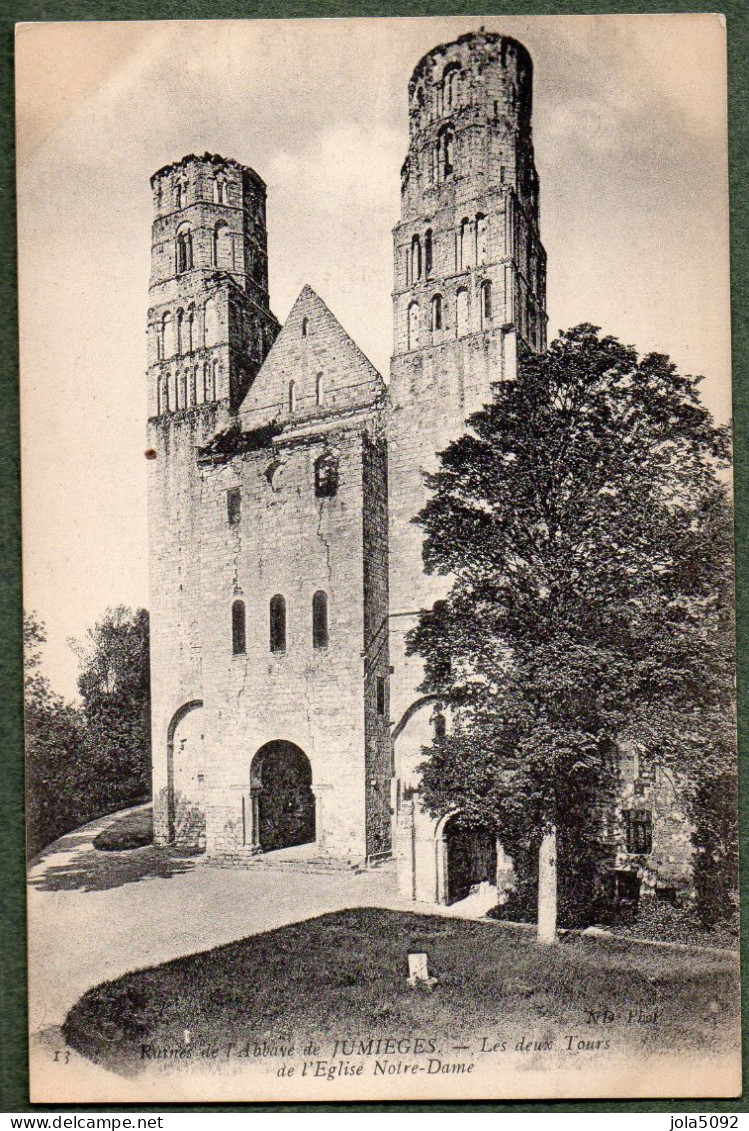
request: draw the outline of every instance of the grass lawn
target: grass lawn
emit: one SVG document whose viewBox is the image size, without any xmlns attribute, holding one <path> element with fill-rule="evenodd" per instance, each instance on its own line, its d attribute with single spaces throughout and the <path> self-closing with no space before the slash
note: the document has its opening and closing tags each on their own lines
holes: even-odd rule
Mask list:
<svg viewBox="0 0 749 1131">
<path fill-rule="evenodd" d="M 153 822 L 152 807 L 148 806 L 135 812 L 129 812 L 118 818 L 93 839 L 93 846 L 97 849 L 105 851 L 121 851 L 144 847 L 153 843 Z"/>
<path fill-rule="evenodd" d="M 608 1041 L 612 1052 L 689 1051 L 726 1052 L 738 1042 L 739 962 L 723 955 L 652 947 L 620 939 L 583 939 L 575 935 L 553 948 L 538 948 L 531 933 L 500 925 L 362 907 L 329 914 L 131 974 L 91 989 L 72 1009 L 62 1030 L 68 1043 L 80 1053 L 115 1070 L 134 1072 L 148 1065 L 139 1060 L 143 1043 L 166 1048 L 182 1047 L 186 1028 L 195 1042 L 209 1043 L 318 1040 L 330 1055 L 333 1038 L 359 1039 L 406 1035 L 477 1047 L 483 1037 L 510 1042 L 553 1038 L 555 1052 L 565 1053 L 567 1037 Z M 426 951 L 438 984 L 432 992 L 411 990 L 406 981 L 408 951 Z M 615 1020 L 592 1023 L 586 1011 L 609 1009 Z"/>
</svg>

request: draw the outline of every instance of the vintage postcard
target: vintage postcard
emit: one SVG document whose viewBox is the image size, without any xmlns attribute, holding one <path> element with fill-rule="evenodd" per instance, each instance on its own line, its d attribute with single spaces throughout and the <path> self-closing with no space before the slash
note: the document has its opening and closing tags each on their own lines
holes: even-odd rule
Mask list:
<svg viewBox="0 0 749 1131">
<path fill-rule="evenodd" d="M 679 15 L 23 24 L 16 29 L 26 664 L 31 1100 L 46 1103 L 737 1096 L 741 1081 L 728 258 L 725 22 L 711 15 Z"/>
</svg>

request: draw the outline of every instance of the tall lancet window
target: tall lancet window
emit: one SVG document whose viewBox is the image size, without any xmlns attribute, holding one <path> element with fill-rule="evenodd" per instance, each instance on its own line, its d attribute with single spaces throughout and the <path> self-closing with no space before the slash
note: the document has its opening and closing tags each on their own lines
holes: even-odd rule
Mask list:
<svg viewBox="0 0 749 1131">
<path fill-rule="evenodd" d="M 492 319 L 492 286 L 491 281 L 487 280 L 482 283 L 481 290 L 481 326 L 482 330 L 488 328 Z"/>
<path fill-rule="evenodd" d="M 323 591 L 316 591 L 313 597 L 312 610 L 313 648 L 318 649 L 327 648 L 329 639 L 328 632 L 328 601 L 327 594 Z"/>
<path fill-rule="evenodd" d="M 296 386 L 293 379 L 289 381 L 288 388 L 288 413 L 293 415 L 296 410 Z"/>
<path fill-rule="evenodd" d="M 425 278 L 429 279 L 432 275 L 433 267 L 433 234 L 431 229 L 428 229 L 425 234 L 424 241 L 424 272 Z"/>
<path fill-rule="evenodd" d="M 411 283 L 415 283 L 421 279 L 422 271 L 422 266 L 421 245 L 419 236 L 417 234 L 413 236 L 411 244 Z"/>
<path fill-rule="evenodd" d="M 270 650 L 275 653 L 286 651 L 286 603 L 283 595 L 277 594 L 270 600 Z"/>
<path fill-rule="evenodd" d="M 246 653 L 246 619 L 245 606 L 243 600 L 235 600 L 232 605 L 231 613 L 232 627 L 232 651 L 233 655 L 242 655 Z"/>
<path fill-rule="evenodd" d="M 317 374 L 316 381 L 316 402 L 317 406 L 323 405 L 325 396 L 324 381 L 324 374 L 321 372 Z"/>
</svg>

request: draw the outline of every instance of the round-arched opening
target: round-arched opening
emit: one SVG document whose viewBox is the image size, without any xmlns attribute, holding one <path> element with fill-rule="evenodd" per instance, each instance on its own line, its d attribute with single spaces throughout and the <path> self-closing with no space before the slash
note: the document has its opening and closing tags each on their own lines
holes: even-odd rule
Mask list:
<svg viewBox="0 0 749 1131">
<path fill-rule="evenodd" d="M 282 740 L 268 742 L 258 750 L 252 761 L 250 774 L 253 799 L 253 840 L 256 846 L 266 852 L 308 843 L 315 840 L 315 801 L 312 789 L 312 771 L 310 762 L 303 750 L 292 742 Z"/>
<path fill-rule="evenodd" d="M 450 904 L 466 898 L 474 887 L 484 881 L 494 885 L 497 881 L 497 848 L 496 835 L 490 829 L 462 827 L 456 814 L 446 821 L 443 828 L 446 856 L 445 902 Z"/>
</svg>

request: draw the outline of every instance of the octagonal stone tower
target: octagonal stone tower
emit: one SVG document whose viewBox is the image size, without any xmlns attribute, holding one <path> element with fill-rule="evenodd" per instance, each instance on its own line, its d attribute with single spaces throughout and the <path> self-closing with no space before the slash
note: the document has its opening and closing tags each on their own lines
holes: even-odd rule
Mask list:
<svg viewBox="0 0 749 1131">
<path fill-rule="evenodd" d="M 490 400 L 492 383 L 515 378 L 518 341 L 533 351 L 546 348 L 546 256 L 539 237 L 539 186 L 532 145 L 532 61 L 526 49 L 513 39 L 480 30 L 433 49 L 417 64 L 409 84 L 410 145 L 401 173 L 401 219 L 394 231 L 394 344 L 390 388 L 392 411 L 389 432 L 391 645 L 391 718 L 395 726 L 397 798 L 411 786 L 423 744 L 431 740 L 434 704 L 417 709 L 422 672 L 420 661 L 405 656 L 405 635 L 414 625 L 419 612 L 445 594 L 445 579 L 425 577 L 421 557 L 422 531 L 411 522 L 427 500 L 423 472 L 436 469 L 436 454 L 465 429 L 466 418 Z"/>
</svg>

